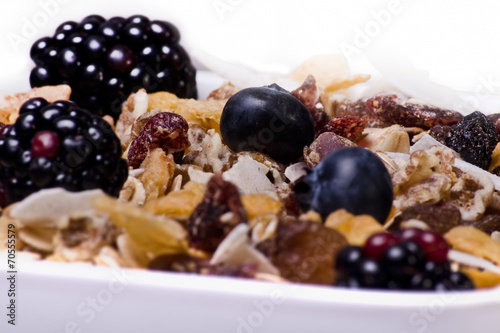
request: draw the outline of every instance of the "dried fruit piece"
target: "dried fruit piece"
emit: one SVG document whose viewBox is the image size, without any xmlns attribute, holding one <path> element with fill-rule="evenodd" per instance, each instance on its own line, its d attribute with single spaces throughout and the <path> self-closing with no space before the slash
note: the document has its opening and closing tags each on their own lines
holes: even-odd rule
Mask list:
<svg viewBox="0 0 500 333">
<path fill-rule="evenodd" d="M 313 168 L 331 152 L 341 148 L 348 147 L 353 147 L 357 145 L 355 143 L 346 138 L 331 132 L 326 132 L 321 134 L 308 146 L 304 146 L 304 159 L 308 166 L 308 167 Z"/>
<path fill-rule="evenodd" d="M 405 209 L 396 217 L 394 222 L 391 226 L 393 229 L 398 227 L 402 222 L 414 219 L 425 222 L 431 229 L 441 234 L 444 234 L 454 227 L 462 224 L 462 221 L 460 211 L 455 206 L 447 204 L 436 204 L 432 205 L 416 204 Z"/>
<path fill-rule="evenodd" d="M 445 144 L 460 154 L 460 157 L 464 160 L 481 168 L 486 170 L 490 165 L 493 152 L 498 142 L 498 136 L 496 132 L 495 126 L 485 115 L 478 111 L 476 111 L 464 117 L 459 123 L 451 127 L 450 131 L 445 138 Z"/>
<path fill-rule="evenodd" d="M 384 121 L 394 124 L 398 124 L 407 127 L 419 127 L 425 129 L 429 129 L 433 126 L 438 125 L 453 125 L 459 122 L 464 117 L 458 112 L 439 108 L 429 105 L 408 102 L 401 99 L 394 95 L 384 95 L 370 98 L 366 102 L 367 107 Z"/>
<path fill-rule="evenodd" d="M 241 202 L 238 190 L 232 183 L 223 180 L 222 175 L 217 174 L 210 179 L 206 186 L 206 191 L 203 200 L 195 209 L 191 215 L 188 223 L 189 243 L 191 247 L 208 252 L 213 252 L 224 238 L 237 224 L 247 222 L 247 214 Z"/>
<path fill-rule="evenodd" d="M 317 108 L 318 102 L 320 95 L 318 87 L 316 81 L 312 75 L 308 75 L 300 87 L 290 93 L 299 100 L 303 104 L 304 104 L 311 114 L 313 120 L 314 126 L 314 131 L 317 137 L 319 131 L 326 125 L 328 121 L 328 117 L 325 111 L 321 108 Z"/>
<path fill-rule="evenodd" d="M 214 129 L 220 134 L 220 119 L 226 100 L 212 100 L 208 101 L 204 100 L 184 99 L 177 98 L 175 95 L 167 92 L 158 92 L 148 95 L 149 98 L 148 111 L 158 108 L 162 110 L 176 113 L 185 118 L 190 124 L 195 123 L 206 129 Z"/>
<path fill-rule="evenodd" d="M 187 134 L 188 130 L 188 124 L 184 118 L 177 114 L 169 112 L 163 112 L 155 115 L 146 123 L 137 137 L 132 142 L 129 148 L 128 157 L 129 164 L 133 169 L 137 169 L 152 149 L 158 147 L 164 150 L 166 154 L 176 153 L 184 150 L 190 145 Z"/>
<path fill-rule="evenodd" d="M 322 128 L 316 133 L 316 137 L 325 132 L 332 132 L 338 135 L 348 139 L 351 141 L 356 142 L 361 138 L 362 134 L 368 123 L 367 117 L 347 116 L 332 117 L 329 122 Z"/>
<path fill-rule="evenodd" d="M 275 236 L 260 243 L 257 248 L 263 252 L 280 271 L 283 277 L 292 281 L 330 285 L 335 281 L 334 263 L 337 252 L 343 247 L 347 245 L 347 241 L 339 232 L 328 228 L 319 223 L 288 217 L 279 221 L 278 227 Z"/>
</svg>

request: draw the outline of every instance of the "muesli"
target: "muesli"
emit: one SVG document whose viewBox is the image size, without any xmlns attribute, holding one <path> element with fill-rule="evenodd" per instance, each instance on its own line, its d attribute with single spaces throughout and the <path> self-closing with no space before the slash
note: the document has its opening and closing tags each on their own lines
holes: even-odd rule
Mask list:
<svg viewBox="0 0 500 333">
<path fill-rule="evenodd" d="M 185 51 L 180 51 L 178 32 L 168 24 L 138 15 L 121 21 L 92 16 L 79 23 L 63 23 L 56 33 L 59 38 L 89 48 L 86 53 L 73 46 L 64 48 L 66 62 L 57 75 L 68 84 L 40 88 L 21 95 L 4 97 L 6 101 L 17 99 L 6 109 L 0 136 L 1 246 L 7 249 L 7 225 L 14 224 L 18 233 L 17 252 L 27 259 L 45 260 L 239 277 L 273 281 L 317 284 L 340 287 L 412 290 L 466 290 L 500 285 L 500 178 L 499 117 L 478 112 L 466 115 L 419 102 L 397 91 L 384 91 L 372 96 L 355 100 L 348 99 L 349 88 L 368 81 L 368 75 L 348 76 L 341 57 L 316 58 L 304 64 L 287 78 L 297 86 L 291 92 L 276 84 L 257 87 L 239 87 L 228 81 L 203 100 L 195 99 L 194 70 Z M 44 86 L 56 83 L 50 75 L 50 61 L 41 56 L 43 49 L 55 47 L 49 38 L 36 42 L 32 54 L 36 63 L 31 84 Z M 89 71 L 105 63 L 100 60 L 84 66 L 74 60 L 91 51 L 112 56 L 111 69 L 101 69 L 107 80 L 97 82 Z M 153 81 L 144 61 L 153 61 L 156 76 L 164 80 L 175 67 L 190 87 L 149 87 Z M 126 81 L 116 90 L 119 78 L 108 73 L 131 73 L 140 66 L 144 71 L 135 73 L 133 90 Z M 84 67 L 87 80 L 75 90 L 73 75 L 78 72 L 71 66 Z M 102 83 L 120 107 L 96 97 Z M 153 47 L 157 41 L 177 52 L 176 56 Z M 80 28 L 80 43 L 68 35 Z M 55 100 L 38 92 L 54 89 Z M 321 71 L 335 66 L 337 73 Z M 142 42 L 133 32 L 141 31 Z"/>
</svg>

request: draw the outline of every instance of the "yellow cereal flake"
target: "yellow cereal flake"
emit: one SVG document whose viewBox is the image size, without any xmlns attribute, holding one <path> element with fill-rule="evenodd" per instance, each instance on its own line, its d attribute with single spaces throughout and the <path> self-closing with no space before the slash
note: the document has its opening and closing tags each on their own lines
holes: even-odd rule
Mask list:
<svg viewBox="0 0 500 333">
<path fill-rule="evenodd" d="M 325 226 L 338 231 L 348 240 L 349 244 L 354 245 L 362 246 L 371 235 L 380 232 L 385 232 L 381 224 L 376 221 L 371 215 L 359 215 L 355 216 L 343 209 L 338 209 L 328 216 L 325 222 Z"/>
<path fill-rule="evenodd" d="M 463 272 L 473 281 L 475 288 L 487 288 L 494 287 L 500 285 L 500 274 L 490 271 L 486 271 L 475 268 L 469 267 L 465 267 L 460 270 Z"/>
<path fill-rule="evenodd" d="M 488 170 L 489 172 L 493 172 L 494 170 L 500 166 L 500 143 L 498 143 L 495 148 L 492 154 L 492 158 L 491 163 Z"/>
<path fill-rule="evenodd" d="M 313 210 L 309 210 L 308 212 L 304 213 L 299 216 L 299 220 L 304 220 L 316 222 L 318 223 L 322 223 L 323 221 L 321 215 Z"/>
<path fill-rule="evenodd" d="M 248 216 L 248 221 L 258 217 L 267 215 L 269 214 L 276 215 L 282 210 L 282 205 L 280 201 L 276 200 L 269 196 L 265 194 L 248 194 L 241 197 L 242 203 L 246 211 Z"/>
<path fill-rule="evenodd" d="M 355 76 L 345 79 L 341 80 L 337 80 L 330 83 L 325 89 L 329 93 L 341 90 L 346 89 L 357 84 L 366 82 L 370 79 L 370 75 L 355 75 Z"/>
<path fill-rule="evenodd" d="M 487 259 L 497 264 L 500 264 L 500 243 L 494 240 L 486 233 L 472 226 L 457 226 L 448 231 L 444 236 L 446 240 L 454 249 L 474 255 L 478 257 Z"/>
<path fill-rule="evenodd" d="M 149 95 L 148 111 L 158 108 L 164 111 L 173 112 L 178 114 L 185 118 L 190 123 L 196 123 L 206 129 L 214 129 L 220 134 L 220 119 L 226 100 L 205 100 L 183 99 L 178 98 L 173 94 L 166 92 L 156 92 Z"/>
<path fill-rule="evenodd" d="M 96 198 L 93 202 L 94 207 L 98 212 L 107 214 L 114 225 L 125 229 L 133 242 L 143 249 L 155 255 L 185 253 L 187 250 L 187 233 L 180 223 L 164 216 L 155 215 L 142 209 L 131 203 L 124 203 L 108 196 L 101 196 Z"/>
<path fill-rule="evenodd" d="M 10 124 L 14 123 L 19 114 L 19 109 L 22 105 L 25 102 L 29 99 L 37 97 L 41 97 L 45 99 L 50 103 L 60 100 L 68 100 L 71 93 L 71 88 L 67 85 L 59 85 L 55 86 L 47 86 L 36 88 L 34 88 L 27 92 L 14 95 L 0 95 L 0 122 Z"/>
<path fill-rule="evenodd" d="M 144 210 L 156 214 L 160 214 L 178 220 L 187 220 L 197 205 L 202 201 L 205 190 L 205 185 L 200 183 L 190 181 L 180 190 L 170 192 L 166 195 L 150 201 L 145 204 Z"/>
</svg>

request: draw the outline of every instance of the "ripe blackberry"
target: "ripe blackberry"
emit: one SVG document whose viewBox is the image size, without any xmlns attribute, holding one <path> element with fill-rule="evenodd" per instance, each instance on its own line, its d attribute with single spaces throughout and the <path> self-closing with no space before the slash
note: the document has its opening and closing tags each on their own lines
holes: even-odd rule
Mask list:
<svg viewBox="0 0 500 333">
<path fill-rule="evenodd" d="M 473 282 L 463 273 L 450 271 L 450 262 L 446 259 L 447 251 L 447 243 L 440 235 L 419 229 L 411 228 L 403 230 L 399 235 L 387 233 L 377 233 L 368 238 L 363 247 L 357 246 L 346 246 L 338 252 L 335 263 L 336 277 L 335 285 L 350 288 L 379 288 L 405 290 L 469 290 L 474 288 Z"/>
<path fill-rule="evenodd" d="M 61 24 L 56 30 L 53 36 L 39 39 L 32 45 L 30 55 L 36 66 L 31 72 L 30 83 L 32 87 L 59 84 L 69 84 L 72 89 L 71 99 L 81 106 L 98 115 L 108 114 L 117 119 L 121 111 L 121 104 L 129 94 L 143 87 L 149 92 L 168 91 L 182 98 L 197 98 L 196 72 L 186 52 L 179 44 L 180 35 L 178 29 L 167 21 L 150 21 L 146 16 L 136 15 L 127 19 L 116 17 L 107 20 L 97 15 L 86 16 L 80 23 L 68 21 Z"/>
<path fill-rule="evenodd" d="M 78 107 L 74 102 L 58 101 L 50 104 L 42 98 L 33 98 L 24 103 L 20 108 L 19 117 L 14 124 L 3 127 L 0 131 L 0 192 L 4 194 L 5 200 L 0 200 L 0 205 L 5 206 L 21 200 L 30 194 L 43 188 L 62 187 L 70 191 L 80 191 L 89 189 L 100 188 L 105 192 L 114 196 L 118 195 L 128 175 L 128 164 L 121 157 L 122 152 L 120 142 L 108 123 L 100 117 Z"/>
</svg>

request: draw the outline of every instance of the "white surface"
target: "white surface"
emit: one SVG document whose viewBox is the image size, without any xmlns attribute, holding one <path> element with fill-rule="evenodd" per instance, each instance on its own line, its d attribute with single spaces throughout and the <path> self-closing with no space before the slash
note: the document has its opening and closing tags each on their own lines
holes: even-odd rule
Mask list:
<svg viewBox="0 0 500 333">
<path fill-rule="evenodd" d="M 0 331 L 5 332 L 90 332 L 94 333 L 125 332 L 201 332 L 208 333 L 251 332 L 270 333 L 283 332 L 292 333 L 315 332 L 380 332 L 413 333 L 474 332 L 489 333 L 498 332 L 498 315 L 500 311 L 500 288 L 494 291 L 452 292 L 446 294 L 426 293 L 364 292 L 314 286 L 268 283 L 247 280 L 122 269 L 114 269 L 76 264 L 72 265 L 46 262 L 21 262 L 19 266 L 18 283 L 18 317 L 15 329 L 7 326 L 5 318 L 0 321 Z M 0 299 L 5 303 L 3 293 Z"/>
</svg>

